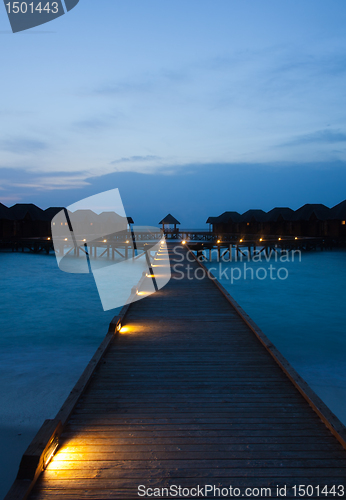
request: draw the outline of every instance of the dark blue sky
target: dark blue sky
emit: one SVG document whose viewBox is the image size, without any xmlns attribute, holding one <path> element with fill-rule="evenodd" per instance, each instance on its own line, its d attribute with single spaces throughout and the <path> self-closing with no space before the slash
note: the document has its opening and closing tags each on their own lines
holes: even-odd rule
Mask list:
<svg viewBox="0 0 346 500">
<path fill-rule="evenodd" d="M 307 202 L 324 203 L 331 206 L 345 199 L 346 155 L 346 5 L 343 0 L 294 2 L 290 0 L 258 2 L 254 0 L 211 0 L 162 2 L 158 0 L 125 2 L 82 0 L 71 12 L 48 24 L 23 33 L 11 34 L 5 10 L 0 17 L 1 62 L 0 135 L 0 201 L 9 206 L 17 202 L 32 202 L 41 206 L 66 205 L 103 190 L 119 188 L 127 212 L 139 223 L 155 224 L 168 212 L 172 212 L 186 226 L 203 226 L 208 215 L 217 215 L 226 210 L 269 209 L 277 205 L 296 208 Z"/>
</svg>

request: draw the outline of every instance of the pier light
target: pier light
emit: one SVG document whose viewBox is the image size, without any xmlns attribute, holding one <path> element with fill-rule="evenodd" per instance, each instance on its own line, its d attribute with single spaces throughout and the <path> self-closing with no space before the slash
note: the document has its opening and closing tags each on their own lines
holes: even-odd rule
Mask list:
<svg viewBox="0 0 346 500">
<path fill-rule="evenodd" d="M 240 243 L 243 242 L 243 239 L 240 239 L 239 241 Z"/>
<path fill-rule="evenodd" d="M 58 435 L 54 435 L 51 439 L 46 451 L 43 457 L 43 468 L 46 469 L 46 468 L 55 454 L 57 450 L 59 444 L 59 440 Z"/>
<path fill-rule="evenodd" d="M 122 325 L 120 320 L 116 326 L 116 331 L 120 332 L 121 328 L 122 330 Z"/>
<path fill-rule="evenodd" d="M 221 243 L 221 240 L 218 239 L 217 242 L 217 244 Z"/>
<path fill-rule="evenodd" d="M 299 239 L 297 238 L 299 237 L 295 237 L 295 240 Z"/>
<path fill-rule="evenodd" d="M 125 325 L 124 327 L 123 325 L 119 331 L 119 333 L 123 334 L 126 333 L 132 333 L 136 331 L 134 327 L 133 326 Z"/>
<path fill-rule="evenodd" d="M 49 238 L 48 236 L 47 240 L 51 240 L 50 236 Z"/>
<path fill-rule="evenodd" d="M 83 239 L 83 242 L 86 242 L 86 239 Z"/>
<path fill-rule="evenodd" d="M 152 274 L 150 274 L 146 273 L 146 277 L 150 278 L 154 278 L 156 277 Z"/>
<path fill-rule="evenodd" d="M 262 242 L 263 240 L 263 238 L 261 238 L 258 240 Z"/>
<path fill-rule="evenodd" d="M 120 335 L 121 334 L 129 333 L 131 330 L 131 328 L 130 327 L 126 325 L 127 326 L 122 326 L 119 331 Z"/>
<path fill-rule="evenodd" d="M 281 237 L 279 237 L 278 239 L 280 242 L 281 238 Z"/>
<path fill-rule="evenodd" d="M 105 239 L 102 241 L 105 243 L 108 241 Z"/>
<path fill-rule="evenodd" d="M 182 245 L 185 245 L 186 243 L 186 241 L 184 239 L 182 242 Z"/>
<path fill-rule="evenodd" d="M 65 238 L 64 241 L 68 241 L 68 238 Z"/>
<path fill-rule="evenodd" d="M 345 225 L 346 223 L 346 221 L 344 220 L 340 223 L 343 225 Z"/>
<path fill-rule="evenodd" d="M 128 244 L 129 244 L 129 240 L 126 240 L 125 243 Z"/>
</svg>

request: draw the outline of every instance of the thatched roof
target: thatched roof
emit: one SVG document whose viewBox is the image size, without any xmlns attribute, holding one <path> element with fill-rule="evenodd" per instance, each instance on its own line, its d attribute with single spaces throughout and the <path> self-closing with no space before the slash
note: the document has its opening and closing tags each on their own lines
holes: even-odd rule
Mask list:
<svg viewBox="0 0 346 500">
<path fill-rule="evenodd" d="M 241 220 L 243 222 L 248 222 L 255 221 L 260 222 L 265 221 L 266 217 L 266 213 L 262 210 L 258 209 L 251 209 L 253 210 L 249 210 L 242 215 Z"/>
<path fill-rule="evenodd" d="M 58 213 L 65 209 L 62 207 L 49 207 L 51 208 L 47 208 L 44 212 L 44 217 L 46 221 L 51 221 L 55 216 Z"/>
<path fill-rule="evenodd" d="M 285 221 L 291 221 L 295 220 L 295 212 L 291 209 L 287 207 L 276 207 L 266 213 L 266 221 L 268 222 Z"/>
<path fill-rule="evenodd" d="M 9 211 L 8 207 L 7 207 L 1 203 L 0 204 L 0 219 L 7 219 L 8 217 L 8 209 Z"/>
<path fill-rule="evenodd" d="M 207 221 L 207 223 L 213 224 L 214 223 L 223 223 L 238 222 L 241 220 L 241 216 L 238 212 L 232 211 L 227 211 L 217 217 L 209 217 Z"/>
<path fill-rule="evenodd" d="M 22 204 L 18 203 L 8 209 L 8 218 L 12 220 L 22 220 L 29 216 L 32 221 L 45 220 L 44 211 L 35 205 L 33 204 Z"/>
<path fill-rule="evenodd" d="M 303 220 L 307 221 L 313 218 L 320 220 L 328 220 L 330 217 L 330 209 L 326 206 L 322 204 L 306 204 L 295 211 L 295 220 Z"/>
<path fill-rule="evenodd" d="M 209 217 L 206 222 L 210 224 L 223 223 L 225 224 L 233 222 L 265 222 L 288 221 L 301 221 L 318 220 L 322 221 L 331 220 L 346 220 L 346 200 L 331 208 L 331 209 L 322 204 L 306 204 L 294 211 L 288 207 L 275 207 L 267 213 L 262 210 L 251 209 L 241 215 L 238 212 L 230 211 L 225 212 L 217 217 Z"/>
<path fill-rule="evenodd" d="M 344 201 L 335 206 L 330 209 L 330 219 L 345 220 L 346 220 L 346 200 L 344 200 Z"/>
<path fill-rule="evenodd" d="M 160 221 L 159 224 L 180 224 L 180 222 L 174 217 L 170 214 L 168 214 L 165 218 Z"/>
</svg>

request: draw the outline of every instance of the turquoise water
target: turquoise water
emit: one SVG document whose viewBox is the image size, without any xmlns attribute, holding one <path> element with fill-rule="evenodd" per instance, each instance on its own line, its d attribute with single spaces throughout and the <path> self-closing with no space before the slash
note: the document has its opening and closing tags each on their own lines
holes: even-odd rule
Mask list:
<svg viewBox="0 0 346 500">
<path fill-rule="evenodd" d="M 14 480 L 22 454 L 45 419 L 54 417 L 108 330 L 108 324 L 117 311 L 103 311 L 92 275 L 62 273 L 58 268 L 54 256 L 24 254 L 0 253 L 0 273 L 1 277 L 0 300 L 1 333 L 0 338 L 0 497 L 4 495 Z M 232 295 L 343 422 L 346 423 L 346 346 L 345 315 L 346 252 L 303 253 L 302 262 L 270 263 L 274 266 L 287 268 L 288 276 L 286 280 L 256 279 L 255 272 L 260 267 L 269 268 L 270 262 L 246 263 L 254 269 L 254 280 L 248 272 L 246 281 L 242 278 L 232 283 L 223 276 L 220 280 Z M 233 262 L 231 266 L 241 268 L 242 264 Z M 231 264 L 223 263 L 221 269 L 229 268 Z"/>
<path fill-rule="evenodd" d="M 57 266 L 55 256 L 24 254 L 0 253 L 0 273 L 1 277 L 0 302 L 1 333 L 0 340 L 0 499 L 6 493 L 15 478 L 21 457 L 27 446 L 45 419 L 54 417 L 107 332 L 109 323 L 118 310 L 112 310 L 104 313 L 92 275 L 68 274 L 60 271 Z"/>
<path fill-rule="evenodd" d="M 229 269 L 227 275 L 220 276 L 220 282 L 278 348 L 293 366 L 340 419 L 346 424 L 346 309 L 345 305 L 346 265 L 346 252 L 341 251 L 302 253 L 300 260 L 285 262 L 246 262 L 247 267 L 252 267 L 255 275 L 252 281 L 250 270 L 244 280 L 244 262 L 221 263 L 221 270 Z M 231 267 L 240 269 L 241 277 L 231 283 Z M 267 278 L 262 280 L 256 278 L 256 272 L 260 267 L 267 270 Z M 279 276 L 283 277 L 287 275 L 287 279 L 278 280 L 277 269 L 285 267 L 288 273 L 281 271 Z M 208 268 L 216 267 L 215 275 L 219 277 L 220 273 L 215 263 L 207 263 Z M 269 266 L 277 268 L 271 275 L 277 279 L 270 279 Z M 257 274 L 262 278 L 265 274 L 263 270 Z M 239 272 L 234 272 L 233 276 L 240 276 Z"/>
</svg>

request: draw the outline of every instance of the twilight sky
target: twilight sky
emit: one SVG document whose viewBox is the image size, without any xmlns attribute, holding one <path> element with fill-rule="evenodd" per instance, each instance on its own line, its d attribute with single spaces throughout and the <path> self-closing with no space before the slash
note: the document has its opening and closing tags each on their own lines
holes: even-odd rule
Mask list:
<svg viewBox="0 0 346 500">
<path fill-rule="evenodd" d="M 167 212 L 172 212 L 185 226 L 204 227 L 206 217 L 230 210 L 244 211 L 250 208 L 270 209 L 275 206 L 289 206 L 294 209 L 307 202 L 334 205 L 346 197 L 346 1 L 342 0 L 183 0 L 82 0 L 68 15 L 24 33 L 12 34 L 4 7 L 0 9 L 0 89 L 0 202 L 9 206 L 17 202 L 32 202 L 44 208 L 52 205 L 65 206 L 103 190 L 119 188 L 127 213 L 138 223 L 156 224 Z"/>
</svg>

